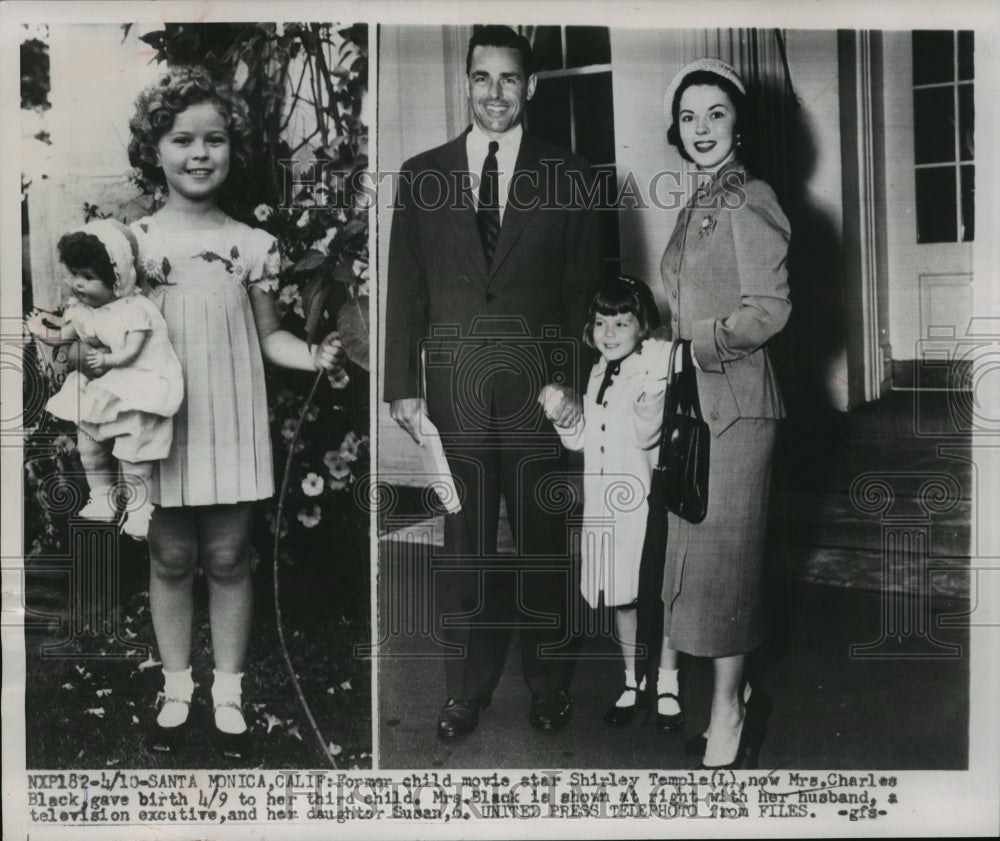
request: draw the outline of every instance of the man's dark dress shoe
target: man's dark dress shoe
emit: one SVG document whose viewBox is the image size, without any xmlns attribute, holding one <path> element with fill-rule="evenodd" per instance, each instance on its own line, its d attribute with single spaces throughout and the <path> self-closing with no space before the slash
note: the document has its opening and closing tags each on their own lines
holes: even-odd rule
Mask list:
<svg viewBox="0 0 1000 841">
<path fill-rule="evenodd" d="M 530 722 L 533 727 L 540 730 L 554 730 L 563 727 L 570 719 L 572 712 L 572 701 L 568 693 L 564 689 L 534 694 L 531 706 Z"/>
<path fill-rule="evenodd" d="M 439 714 L 437 728 L 439 736 L 450 738 L 462 735 L 472 731 L 478 726 L 479 709 L 487 705 L 475 700 L 449 699 Z"/>
</svg>

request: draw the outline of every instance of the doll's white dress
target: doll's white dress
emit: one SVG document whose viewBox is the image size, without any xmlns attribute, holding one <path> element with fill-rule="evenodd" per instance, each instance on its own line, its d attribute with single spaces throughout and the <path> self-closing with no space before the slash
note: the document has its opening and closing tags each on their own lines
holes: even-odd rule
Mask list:
<svg viewBox="0 0 1000 841">
<path fill-rule="evenodd" d="M 136 360 L 130 366 L 109 369 L 102 376 L 90 379 L 77 370 L 69 373 L 60 389 L 47 403 L 47 410 L 57 417 L 70 421 L 99 442 L 114 439 L 113 454 L 117 459 L 131 462 L 154 461 L 167 457 L 172 445 L 172 418 L 181 406 L 184 389 L 180 362 L 170 343 L 166 324 L 156 305 L 136 291 L 96 309 L 71 298 L 64 314 L 64 323 L 72 324 L 81 340 L 91 346 L 103 345 L 113 352 L 122 352 L 129 334 L 138 331 L 146 332 L 147 338 Z"/>
</svg>

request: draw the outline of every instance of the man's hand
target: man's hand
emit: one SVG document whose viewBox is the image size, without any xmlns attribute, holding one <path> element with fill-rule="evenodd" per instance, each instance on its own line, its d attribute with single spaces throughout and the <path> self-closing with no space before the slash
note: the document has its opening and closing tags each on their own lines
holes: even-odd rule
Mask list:
<svg viewBox="0 0 1000 841">
<path fill-rule="evenodd" d="M 546 416 L 552 421 L 554 425 L 563 428 L 569 428 L 575 425 L 580 419 L 583 411 L 581 399 L 573 388 L 550 384 L 544 387 L 538 398 L 544 409 Z"/>
<path fill-rule="evenodd" d="M 427 414 L 426 401 L 422 398 L 402 398 L 390 401 L 390 415 L 411 437 L 418 445 L 422 446 L 423 442 L 420 436 L 420 417 Z"/>
</svg>

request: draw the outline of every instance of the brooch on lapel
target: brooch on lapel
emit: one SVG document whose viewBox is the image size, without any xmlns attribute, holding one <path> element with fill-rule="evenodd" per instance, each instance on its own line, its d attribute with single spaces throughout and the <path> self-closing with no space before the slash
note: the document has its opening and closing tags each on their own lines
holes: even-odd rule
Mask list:
<svg viewBox="0 0 1000 841">
<path fill-rule="evenodd" d="M 698 229 L 699 237 L 704 238 L 710 235 L 714 230 L 716 226 L 716 218 L 707 215 L 701 222 Z"/>
</svg>

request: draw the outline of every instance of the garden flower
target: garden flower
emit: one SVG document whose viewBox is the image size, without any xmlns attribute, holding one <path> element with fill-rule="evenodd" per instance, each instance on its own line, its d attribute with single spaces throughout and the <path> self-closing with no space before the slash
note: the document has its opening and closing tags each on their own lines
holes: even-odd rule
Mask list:
<svg viewBox="0 0 1000 841">
<path fill-rule="evenodd" d="M 337 228 L 332 227 L 327 229 L 325 236 L 321 239 L 317 240 L 310 245 L 310 247 L 325 254 L 329 254 L 329 246 L 337 233 Z"/>
<path fill-rule="evenodd" d="M 330 472 L 331 476 L 336 480 L 344 479 L 349 476 L 351 471 L 346 459 L 344 457 L 341 452 L 328 451 L 324 457 L 324 463 Z"/>
<path fill-rule="evenodd" d="M 293 418 L 287 418 L 282 425 L 281 433 L 282 437 L 285 442 L 290 442 L 294 437 L 297 424 L 296 420 Z"/>
<path fill-rule="evenodd" d="M 297 518 L 306 528 L 313 528 L 321 521 L 321 510 L 319 506 L 315 504 L 299 511 Z"/>
<path fill-rule="evenodd" d="M 273 210 L 268 204 L 260 204 L 255 208 L 254 213 L 257 220 L 262 222 L 265 221 L 273 215 Z"/>
<path fill-rule="evenodd" d="M 339 455 L 342 460 L 346 462 L 353 462 L 357 460 L 358 450 L 361 440 L 357 435 L 354 430 L 349 430 L 345 436 L 340 446 Z"/>
<path fill-rule="evenodd" d="M 354 275 L 360 279 L 366 279 L 368 276 L 368 263 L 357 259 L 353 261 L 352 268 Z"/>
<path fill-rule="evenodd" d="M 59 452 L 67 454 L 72 454 L 76 449 L 76 444 L 70 437 L 62 433 L 61 435 L 57 436 L 53 443 L 53 447 Z"/>
<path fill-rule="evenodd" d="M 318 496 L 323 492 L 324 486 L 324 479 L 316 473 L 310 472 L 304 478 L 301 485 L 303 493 L 307 496 L 312 497 Z"/>
</svg>

